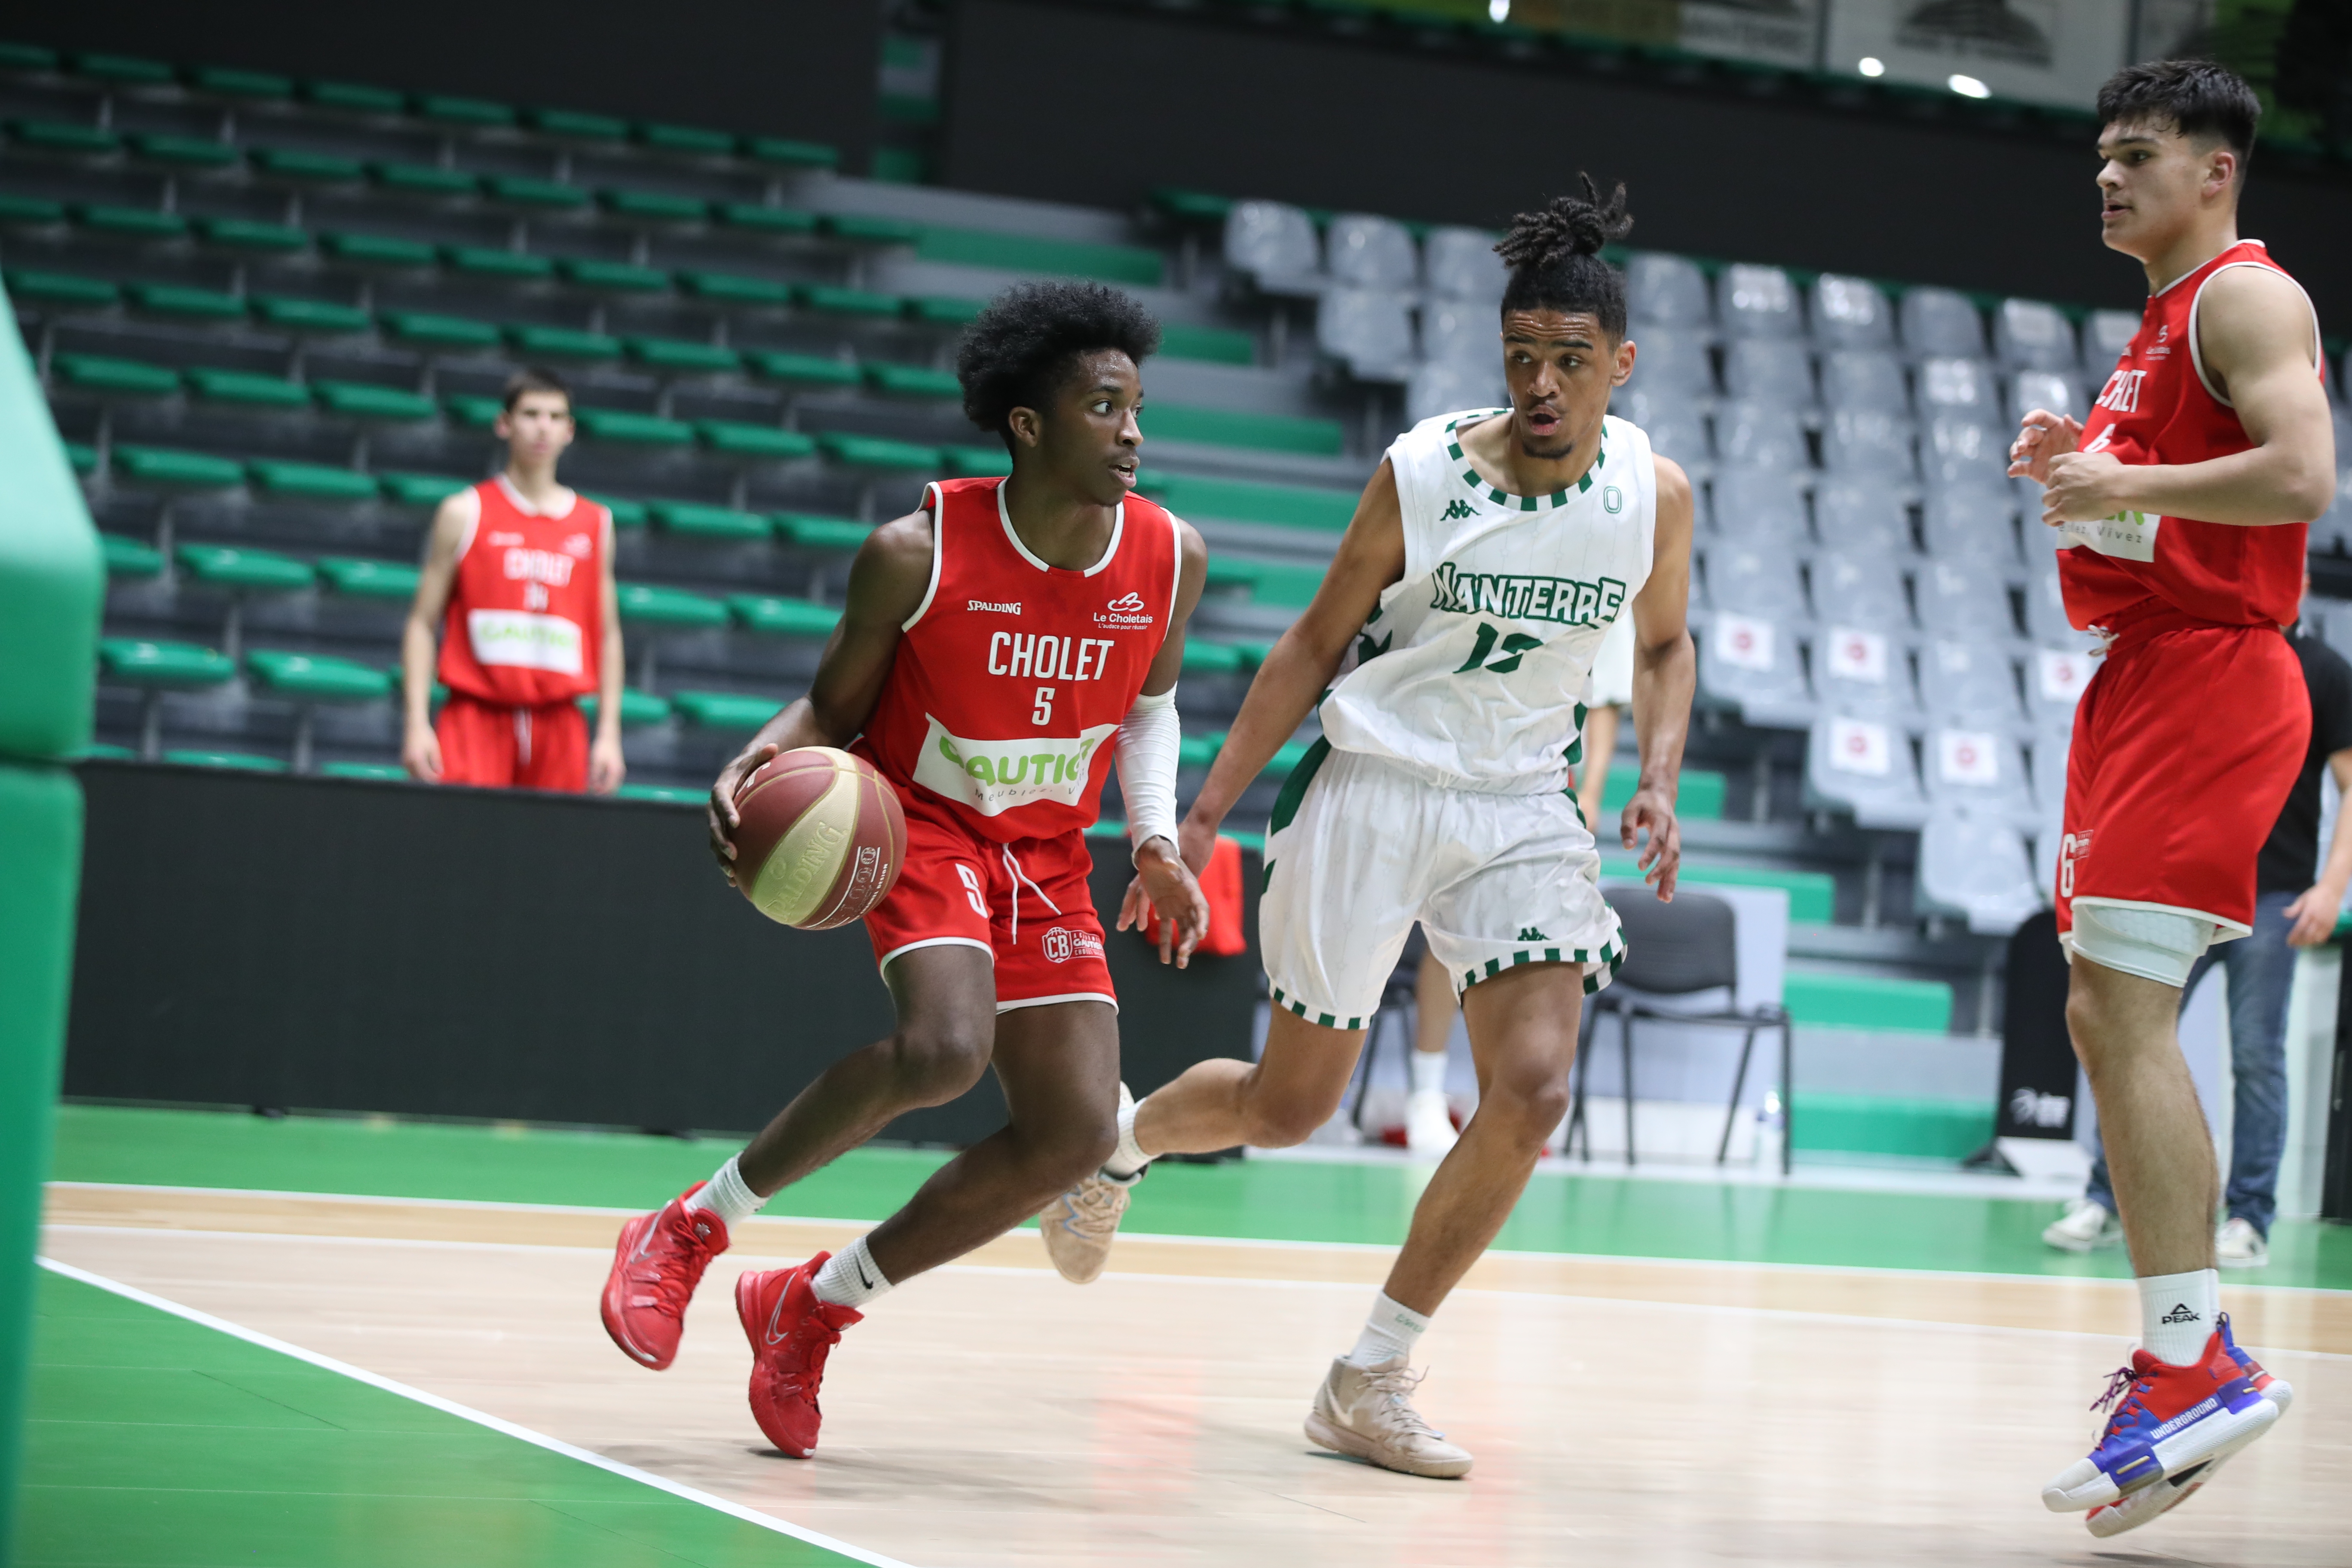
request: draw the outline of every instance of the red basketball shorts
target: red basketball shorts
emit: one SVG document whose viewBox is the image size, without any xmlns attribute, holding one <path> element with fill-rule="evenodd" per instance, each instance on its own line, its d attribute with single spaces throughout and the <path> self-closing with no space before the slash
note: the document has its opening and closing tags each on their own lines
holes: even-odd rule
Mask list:
<svg viewBox="0 0 2352 1568">
<path fill-rule="evenodd" d="M 1085 999 L 1117 1004 L 1088 880 L 1092 859 L 1080 832 L 1000 844 L 973 833 L 947 807 L 895 781 L 905 814 L 908 840 L 902 870 L 890 893 L 864 920 L 880 966 L 914 949 L 944 944 L 976 946 L 993 956 L 998 1011 Z"/>
<path fill-rule="evenodd" d="M 2201 916 L 2223 928 L 2224 940 L 2249 931 L 2254 907 L 2257 855 L 2274 826 L 2305 755 L 2311 727 L 2310 703 L 2296 656 L 2275 627 L 2223 626 L 2166 612 L 2130 624 L 2113 644 L 2079 702 L 2071 745 L 2056 892 L 2059 930 L 2072 931 L 2076 900 Z"/>
<path fill-rule="evenodd" d="M 587 788 L 589 742 L 584 716 L 570 700 L 532 707 L 509 707 L 453 691 L 443 705 L 435 724 L 442 758 L 442 783 L 579 793 Z"/>
</svg>

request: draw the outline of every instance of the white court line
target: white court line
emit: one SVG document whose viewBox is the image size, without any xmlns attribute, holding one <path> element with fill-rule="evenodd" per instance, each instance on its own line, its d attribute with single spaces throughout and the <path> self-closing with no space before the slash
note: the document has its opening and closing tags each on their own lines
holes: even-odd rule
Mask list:
<svg viewBox="0 0 2352 1568">
<path fill-rule="evenodd" d="M 1783 1271 L 1867 1278 L 1889 1277 L 1937 1280 L 2003 1281 L 2127 1286 L 2129 1278 L 2087 1275 L 2017 1273 L 1858 1265 L 1835 1265 L 1751 1259 L 1711 1259 L 1633 1254 L 1592 1254 L 1565 1251 L 1490 1248 L 1482 1256 L 1514 1260 L 1736 1270 L 1748 1272 Z M 646 1210 L 473 1200 L 257 1189 L 51 1181 L 46 1186 L 80 1190 L 261 1197 L 294 1200 L 632 1217 Z M 1399 1244 L 1202 1236 L 1120 1231 L 1118 1244 L 1286 1249 L 1391 1255 Z M 881 1220 L 761 1214 L 755 1219 L 791 1225 L 866 1230 Z M 2273 1285 L 2227 1279 L 2229 1289 L 2272 1295 L 2338 1296 L 2348 1292 L 2330 1288 Z M 1004 1234 L 1028 1233 L 1034 1220 Z"/>
<path fill-rule="evenodd" d="M 52 1272 L 391 1394 L 725 1514 L 747 1523 L 812 1544 L 876 1568 L 909 1568 L 906 1564 L 568 1443 L 118 1281 L 43 1256 L 37 1262 Z"/>
</svg>

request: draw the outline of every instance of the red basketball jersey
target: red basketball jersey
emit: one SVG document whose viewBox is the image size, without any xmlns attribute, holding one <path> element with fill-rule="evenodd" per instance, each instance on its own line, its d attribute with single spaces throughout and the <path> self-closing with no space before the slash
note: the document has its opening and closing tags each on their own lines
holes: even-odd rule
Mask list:
<svg viewBox="0 0 2352 1568">
<path fill-rule="evenodd" d="M 2060 577 L 2069 619 L 2078 627 L 2105 626 L 2133 605 L 2156 599 L 2199 619 L 2231 625 L 2290 624 L 2297 618 L 2307 524 L 2244 527 L 2128 511 L 2098 521 L 2065 524 L 2058 532 Z M 2084 425 L 2081 450 L 2109 452 L 2127 465 L 2190 464 L 2244 451 L 2252 446 L 2230 402 L 2218 392 L 2202 361 L 2197 314 L 2202 289 L 2214 275 L 2231 267 L 2257 266 L 2285 275 L 2257 240 L 2236 244 L 2147 299 L 2140 328 L 2106 383 Z"/>
<path fill-rule="evenodd" d="M 1021 543 L 1003 508 L 1002 478 L 933 482 L 923 500 L 935 532 L 930 589 L 909 620 L 875 710 L 856 747 L 904 788 L 945 802 L 974 833 L 1004 843 L 1081 830 L 1095 821 L 1118 728 L 1131 707 L 1172 623 L 1180 552 L 1174 517 L 1151 501 L 1130 494 L 1118 511 L 1108 549 L 1096 565 L 1079 572 L 1049 566 Z"/>
<path fill-rule="evenodd" d="M 477 521 L 460 544 L 439 654 L 438 679 L 449 688 L 502 706 L 532 707 L 573 698 L 597 689 L 603 615 L 600 595 L 609 511 L 580 496 L 561 517 L 535 511 L 502 476 L 474 487 L 480 503 Z"/>
</svg>

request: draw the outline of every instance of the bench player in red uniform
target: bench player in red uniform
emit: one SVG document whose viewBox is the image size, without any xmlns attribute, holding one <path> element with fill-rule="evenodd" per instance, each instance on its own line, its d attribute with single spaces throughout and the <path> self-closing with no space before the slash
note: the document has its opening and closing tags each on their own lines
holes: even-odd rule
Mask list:
<svg viewBox="0 0 2352 1568">
<path fill-rule="evenodd" d="M 619 723 L 625 667 L 614 577 L 610 510 L 556 482 L 555 466 L 575 434 L 568 390 L 552 374 L 530 369 L 509 381 L 494 432 L 509 445 L 505 471 L 445 500 L 436 514 L 403 643 L 404 712 L 404 766 L 420 781 L 609 794 L 625 777 Z M 591 691 L 600 698 L 593 745 L 576 700 Z M 430 695 L 436 676 L 450 692 L 436 720 L 430 712 Z"/>
<path fill-rule="evenodd" d="M 2219 1185 L 2210 1137 L 2175 1034 L 2182 985 L 2205 947 L 2251 930 L 2258 852 L 2302 764 L 2311 720 L 2296 658 L 2280 631 L 2297 618 L 2307 523 L 2329 506 L 2335 467 L 2317 321 L 2309 300 L 2257 241 L 2239 239 L 2235 215 L 2260 108 L 2245 82 L 2210 61 L 2166 61 L 2126 67 L 2100 91 L 2102 223 L 2106 244 L 2142 262 L 2151 289 L 2140 328 L 2083 424 L 2040 409 L 2025 414 L 2010 472 L 2043 482 L 2043 521 L 2056 529 L 2062 584 L 2071 621 L 2103 634 L 2106 656 L 2078 706 L 2069 762 L 2057 892 L 2059 927 L 2073 965 L 2067 1022 L 2094 1094 L 2143 1307 L 2143 1343 L 2110 1386 L 2111 1414 L 2094 1451 L 2051 1480 L 2042 1496 L 2054 1511 L 2089 1510 L 2092 1533 L 2107 1536 L 2161 1514 L 2277 1419 L 2291 1394 L 2235 1347 L 2219 1305 L 2214 1241 Z"/>
<path fill-rule="evenodd" d="M 755 1355 L 750 1402 L 761 1428 L 785 1455 L 807 1458 L 819 1437 L 818 1388 L 829 1349 L 883 1292 L 1011 1230 L 1103 1162 L 1115 1145 L 1119 1099 L 1117 1009 L 1083 842 L 1115 755 L 1139 873 L 1121 923 L 1160 918 L 1161 956 L 1181 964 L 1206 930 L 1208 904 L 1175 847 L 1176 677 L 1207 556 L 1196 531 L 1132 491 L 1139 447 L 1140 363 L 1158 344 L 1158 326 L 1133 300 L 1098 284 L 1019 285 L 992 303 L 968 331 L 957 365 L 968 416 L 1009 446 L 1013 475 L 931 484 L 919 510 L 877 528 L 853 563 L 845 614 L 805 697 L 777 714 L 720 773 L 710 795 L 710 842 L 728 867 L 738 783 L 781 749 L 850 746 L 893 781 L 908 818 L 908 849 L 898 884 L 865 922 L 897 1013 L 897 1032 L 835 1062 L 709 1181 L 624 1228 L 602 1306 L 607 1330 L 625 1352 L 655 1370 L 669 1365 L 694 1286 L 736 1222 L 907 1111 L 956 1099 L 993 1065 L 1004 1088 L 1010 1124 L 941 1167 L 902 1209 L 839 1254 L 739 1279 L 736 1306 Z"/>
</svg>

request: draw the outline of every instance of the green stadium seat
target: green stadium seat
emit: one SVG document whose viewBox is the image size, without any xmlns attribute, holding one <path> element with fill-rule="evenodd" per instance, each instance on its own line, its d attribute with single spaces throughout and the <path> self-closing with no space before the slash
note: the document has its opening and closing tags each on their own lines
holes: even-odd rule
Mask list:
<svg viewBox="0 0 2352 1568">
<path fill-rule="evenodd" d="M 134 761 L 138 754 L 133 749 L 108 743 L 91 743 L 72 753 L 69 760 L 77 762 L 94 761 Z"/>
<path fill-rule="evenodd" d="M 1147 469 L 1139 475 L 1139 489 L 1186 519 L 1199 517 L 1337 531 L 1344 530 L 1352 516 L 1359 497 L 1354 492 L 1292 485 L 1171 474 Z"/>
<path fill-rule="evenodd" d="M 490 323 L 437 313 L 395 310 L 383 313 L 379 319 L 384 329 L 394 340 L 423 348 L 482 350 L 499 347 L 501 341 L 499 331 Z"/>
<path fill-rule="evenodd" d="M 890 395 L 929 398 L 960 398 L 962 387 L 952 373 L 924 367 L 867 362 L 862 368 L 866 384 L 874 390 Z"/>
<path fill-rule="evenodd" d="M 656 584 L 619 584 L 616 601 L 623 621 L 652 626 L 688 628 L 721 628 L 728 623 L 728 613 L 721 602 L 688 591 Z"/>
<path fill-rule="evenodd" d="M 1953 1003 L 1952 986 L 1945 983 L 1884 976 L 1810 971 L 1791 966 L 1784 974 L 1784 1002 L 1792 1019 L 1801 1025 L 1866 1029 L 1916 1031 L 1940 1034 L 1948 1030 Z"/>
<path fill-rule="evenodd" d="M 741 733 L 755 731 L 786 705 L 773 699 L 740 694 L 683 689 L 671 694 L 672 707 L 688 722 L 699 728 Z"/>
<path fill-rule="evenodd" d="M 782 167 L 799 169 L 835 169 L 841 160 L 837 150 L 828 145 L 803 141 L 766 137 L 749 137 L 744 143 L 744 153 L 754 161 Z"/>
<path fill-rule="evenodd" d="M 173 83 L 174 74 L 168 65 L 156 60 L 109 52 L 77 52 L 69 57 L 75 69 L 79 74 L 95 80 L 125 85 L 164 86 Z"/>
<path fill-rule="evenodd" d="M 710 217 L 710 204 L 701 199 L 664 193 L 604 190 L 597 197 L 603 206 L 615 216 L 646 222 L 675 223 L 703 223 Z"/>
<path fill-rule="evenodd" d="M 209 218 L 197 221 L 196 228 L 205 242 L 226 248 L 259 254 L 286 255 L 307 249 L 310 241 L 306 231 L 285 225 L 244 219 Z"/>
<path fill-rule="evenodd" d="M 804 236 L 815 232 L 817 222 L 814 215 L 798 209 L 746 203 L 720 203 L 715 209 L 719 220 L 724 225 L 757 233 L 779 236 Z"/>
<path fill-rule="evenodd" d="M 912 245 L 921 238 L 924 231 L 921 226 L 907 220 L 887 216 L 852 214 L 828 214 L 820 216 L 818 222 L 820 231 L 835 238 L 859 244 L 884 245 Z"/>
<path fill-rule="evenodd" d="M 1722 816 L 1728 781 L 1723 773 L 1710 770 L 1685 768 L 1679 776 L 1676 813 L 1682 820 L 1719 820 Z M 1601 806 L 1603 813 L 1620 812 L 1630 800 L 1638 784 L 1639 768 L 1632 763 L 1612 763 L 1608 771 Z M 1792 910 L 1796 900 L 1792 891 Z"/>
<path fill-rule="evenodd" d="M 51 225 L 63 221 L 67 209 L 62 203 L 50 199 L 0 193 L 0 223 L 12 226 L 35 226 Z"/>
<path fill-rule="evenodd" d="M 320 765 L 316 771 L 319 775 L 341 779 L 372 782 L 406 782 L 409 778 L 404 769 L 395 764 L 343 760 L 329 762 Z"/>
<path fill-rule="evenodd" d="M 794 460 L 814 457 L 817 451 L 816 440 L 803 433 L 744 422 L 708 419 L 696 422 L 695 427 L 703 444 L 714 452 L 729 456 L 773 460 Z"/>
<path fill-rule="evenodd" d="M 242 466 L 233 461 L 202 453 L 118 444 L 111 452 L 111 465 L 116 477 L 140 485 L 165 489 L 225 489 L 243 485 L 246 476 Z"/>
<path fill-rule="evenodd" d="M 331 232 L 321 237 L 321 248 L 336 259 L 356 266 L 408 269 L 436 267 L 438 256 L 431 245 L 419 241 L 390 237 Z"/>
<path fill-rule="evenodd" d="M 1002 447 L 956 445 L 943 449 L 945 468 L 951 476 L 961 478 L 1005 476 L 1011 473 L 1011 455 Z"/>
<path fill-rule="evenodd" d="M 644 528 L 647 525 L 649 514 L 646 506 L 640 502 L 604 496 L 592 496 L 586 498 L 605 507 L 611 515 L 614 528 L 618 530 Z"/>
<path fill-rule="evenodd" d="M 366 178 L 366 166 L 361 160 L 299 149 L 259 149 L 251 153 L 253 165 L 272 179 L 305 184 L 353 184 Z"/>
<path fill-rule="evenodd" d="M 1223 224 L 1234 205 L 1233 198 L 1179 187 L 1162 186 L 1154 189 L 1150 196 L 1151 205 L 1166 216 L 1184 222 L 1201 224 Z"/>
<path fill-rule="evenodd" d="M 923 260 L 1020 272 L 1086 277 L 1130 285 L 1159 287 L 1164 280 L 1164 262 L 1159 250 L 1132 246 L 1062 240 L 987 231 L 925 226 L 915 238 L 916 253 Z"/>
<path fill-rule="evenodd" d="M 726 273 L 690 271 L 677 274 L 681 287 L 700 298 L 730 305 L 781 306 L 791 303 L 792 287 L 781 281 Z"/>
<path fill-rule="evenodd" d="M 294 96 L 294 84 L 289 78 L 273 73 L 230 68 L 196 68 L 186 73 L 189 85 L 205 93 L 251 101 L 286 101 Z"/>
<path fill-rule="evenodd" d="M 795 301 L 805 308 L 830 314 L 884 317 L 895 317 L 901 313 L 902 302 L 898 296 L 855 289 L 824 285 L 804 284 L 794 287 Z"/>
<path fill-rule="evenodd" d="M 385 191 L 418 197 L 446 199 L 476 195 L 481 188 L 478 176 L 432 165 L 391 162 L 380 162 L 369 164 L 369 174 Z"/>
<path fill-rule="evenodd" d="M 76 220 L 84 227 L 97 233 L 119 238 L 140 240 L 163 240 L 181 237 L 187 230 L 186 221 L 176 215 L 152 209 L 101 204 L 77 204 L 72 209 Z"/>
<path fill-rule="evenodd" d="M 135 361 L 76 353 L 61 353 L 54 356 L 53 366 L 59 378 L 76 388 L 117 396 L 169 396 L 180 391 L 180 377 L 170 370 Z"/>
<path fill-rule="evenodd" d="M 306 100 L 321 107 L 370 115 L 397 115 L 405 112 L 406 103 L 404 95 L 392 90 L 362 84 L 335 81 L 314 81 L 303 85 L 299 90 Z"/>
<path fill-rule="evenodd" d="M 702 157 L 730 157 L 736 150 L 736 139 L 732 134 L 720 131 L 673 124 L 646 122 L 633 127 L 635 139 L 645 146 L 657 151 Z"/>
<path fill-rule="evenodd" d="M 245 655 L 245 667 L 263 692 L 292 701 L 296 707 L 296 727 L 292 750 L 292 770 L 299 774 L 309 773 L 312 766 L 314 714 L 318 705 L 370 703 L 394 698 L 397 683 L 385 670 L 348 659 L 324 655 L 257 649 Z"/>
<path fill-rule="evenodd" d="M 1309 748 L 1307 743 L 1293 740 L 1281 746 L 1261 772 L 1260 777 L 1286 777 L 1302 763 Z"/>
<path fill-rule="evenodd" d="M 667 290 L 672 283 L 670 273 L 661 269 L 614 261 L 568 259 L 558 264 L 559 269 L 575 286 L 609 292 L 646 293 Z"/>
<path fill-rule="evenodd" d="M 753 351 L 748 351 L 743 357 L 753 371 L 764 378 L 793 386 L 843 388 L 856 387 L 862 380 L 856 364 L 837 359 L 805 354 Z"/>
<path fill-rule="evenodd" d="M 338 501 L 362 501 L 376 499 L 379 486 L 371 476 L 351 469 L 299 461 L 259 460 L 247 464 L 247 473 L 256 489 L 276 498 Z"/>
<path fill-rule="evenodd" d="M 193 394 L 205 401 L 271 408 L 304 408 L 310 406 L 310 392 L 300 384 L 280 377 L 239 371 L 208 368 L 193 368 L 183 374 Z"/>
<path fill-rule="evenodd" d="M 660 338 L 631 338 L 625 343 L 628 358 L 648 369 L 677 374 L 723 374 L 738 372 L 741 367 L 741 357 L 737 352 L 708 343 Z"/>
<path fill-rule="evenodd" d="M 253 315 L 264 324 L 301 335 L 347 335 L 366 332 L 373 327 L 373 319 L 362 310 L 332 302 L 277 296 L 256 296 L 249 301 Z"/>
<path fill-rule="evenodd" d="M 1143 410 L 1139 420 L 1147 438 L 1322 456 L 1339 456 L 1344 452 L 1344 436 L 1339 423 L 1334 420 L 1171 405 L 1163 402 L 1151 404 Z"/>
<path fill-rule="evenodd" d="M 120 150 L 122 141 L 110 131 L 76 122 L 25 119 L 14 119 L 6 122 L 12 142 L 30 152 L 82 157 L 109 155 Z"/>
<path fill-rule="evenodd" d="M 504 409 L 499 398 L 474 395 L 454 394 L 444 397 L 442 401 L 445 412 L 457 422 L 471 428 L 491 429 Z"/>
<path fill-rule="evenodd" d="M 492 198 L 513 205 L 537 210 L 571 210 L 589 204 L 588 194 L 565 183 L 535 176 L 487 175 L 482 183 Z"/>
<path fill-rule="evenodd" d="M 421 118 L 444 124 L 479 128 L 509 126 L 517 122 L 518 115 L 511 107 L 491 100 L 456 95 L 425 94 L 417 96 L 413 101 L 414 110 Z"/>
<path fill-rule="evenodd" d="M 1224 734 L 1220 732 L 1184 735 L 1180 739 L 1179 765 L 1181 769 L 1205 769 L 1212 765 L 1223 742 Z"/>
<path fill-rule="evenodd" d="M 553 276 L 554 264 L 547 258 L 505 248 L 451 245 L 440 247 L 443 260 L 451 270 L 462 276 L 496 279 L 535 280 Z"/>
<path fill-rule="evenodd" d="M 818 551 L 853 552 L 862 547 L 873 531 L 869 525 L 849 520 L 780 512 L 774 520 L 779 535 L 797 547 Z"/>
<path fill-rule="evenodd" d="M 468 487 L 472 480 L 412 472 L 387 471 L 376 475 L 377 483 L 383 495 L 396 503 L 414 506 L 436 507 L 448 496 Z"/>
<path fill-rule="evenodd" d="M 97 449 L 89 444 L 68 441 L 62 444 L 74 474 L 86 477 L 95 473 L 99 466 Z"/>
<path fill-rule="evenodd" d="M 191 169 L 215 169 L 233 166 L 240 161 L 236 149 L 217 140 L 158 133 L 135 135 L 130 139 L 133 152 L 142 160 L 173 168 Z"/>
<path fill-rule="evenodd" d="M 57 51 L 43 47 L 13 42 L 0 42 L 0 68 L 24 73 L 49 73 L 58 68 L 61 60 Z"/>
<path fill-rule="evenodd" d="M 593 438 L 640 445 L 670 446 L 691 445 L 695 438 L 695 427 L 684 422 L 648 415 L 601 409 L 583 408 L 576 410 L 575 418 L 582 432 Z"/>
<path fill-rule="evenodd" d="M 743 628 L 758 634 L 822 639 L 830 636 L 842 616 L 840 608 L 803 599 L 751 595 L 730 595 L 727 605 Z"/>
<path fill-rule="evenodd" d="M 625 730 L 665 722 L 671 715 L 671 705 L 658 695 L 635 688 L 624 686 L 621 702 L 621 722 Z M 600 699 L 592 692 L 580 698 L 577 705 L 593 724 L 600 707 Z"/>
<path fill-rule="evenodd" d="M 332 593 L 350 597 L 404 602 L 413 601 L 420 574 L 418 567 L 402 563 L 340 556 L 322 558 L 315 563 L 318 576 Z"/>
<path fill-rule="evenodd" d="M 962 326 L 976 319 L 985 304 L 983 300 L 953 297 L 934 296 L 908 298 L 902 307 L 908 319 L 936 324 Z"/>
<path fill-rule="evenodd" d="M 818 437 L 819 447 L 828 458 L 855 467 L 896 470 L 936 471 L 941 464 L 940 448 L 890 439 L 830 432 Z"/>
<path fill-rule="evenodd" d="M 120 301 L 120 290 L 110 283 L 58 273 L 10 269 L 5 276 L 10 297 L 17 302 L 76 309 L 105 309 Z"/>
<path fill-rule="evenodd" d="M 246 302 L 238 296 L 203 289 L 173 285 L 131 284 L 125 290 L 134 307 L 148 314 L 176 321 L 224 322 L 244 320 L 247 313 Z"/>
<path fill-rule="evenodd" d="M 635 783 L 624 783 L 612 793 L 611 799 L 652 802 L 672 805 L 700 805 L 707 797 L 707 793 L 677 786 Z"/>
<path fill-rule="evenodd" d="M 122 535 L 102 532 L 99 535 L 108 577 L 145 578 L 160 575 L 165 563 L 161 553 L 143 542 Z"/>
<path fill-rule="evenodd" d="M 1255 341 L 1252 334 L 1243 331 L 1177 322 L 1162 322 L 1160 353 L 1169 357 L 1247 366 L 1255 363 Z"/>
<path fill-rule="evenodd" d="M 1181 671 L 1187 675 L 1227 675 L 1244 672 L 1249 668 L 1249 661 L 1240 649 L 1229 645 L 1188 638 L 1184 646 L 1181 660 Z"/>
<path fill-rule="evenodd" d="M 627 140 L 628 129 L 626 121 L 614 117 L 593 113 L 552 109 L 526 110 L 523 118 L 531 127 L 547 134 L 576 141 L 610 143 Z"/>
<path fill-rule="evenodd" d="M 160 761 L 177 765 L 226 770 L 264 773 L 285 773 L 289 765 L 281 760 L 256 754 L 205 749 L 177 749 L 163 752 Z"/>
<path fill-rule="evenodd" d="M 181 568 L 192 580 L 208 586 L 243 592 L 293 592 L 306 590 L 315 585 L 314 569 L 306 563 L 272 552 L 247 548 L 201 544 L 181 544 L 174 552 Z"/>
<path fill-rule="evenodd" d="M 319 404 L 329 411 L 347 417 L 380 421 L 410 422 L 437 417 L 440 409 L 431 398 L 408 391 L 391 387 L 336 380 L 320 380 L 311 387 Z"/>
<path fill-rule="evenodd" d="M 235 661 L 212 649 L 181 642 L 139 639 L 101 638 L 98 646 L 100 678 L 142 689 L 141 756 L 152 761 L 161 750 L 161 699 L 165 691 L 215 688 L 234 680 L 237 669 Z"/>
<path fill-rule="evenodd" d="M 699 503 L 663 501 L 648 504 L 646 510 L 664 532 L 698 540 L 740 542 L 767 541 L 772 535 L 772 527 L 767 519 L 758 514 Z"/>
<path fill-rule="evenodd" d="M 623 348 L 618 339 L 606 334 L 577 329 L 519 324 L 506 329 L 505 336 L 515 348 L 526 356 L 591 363 L 613 361 L 619 358 Z"/>
</svg>

